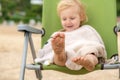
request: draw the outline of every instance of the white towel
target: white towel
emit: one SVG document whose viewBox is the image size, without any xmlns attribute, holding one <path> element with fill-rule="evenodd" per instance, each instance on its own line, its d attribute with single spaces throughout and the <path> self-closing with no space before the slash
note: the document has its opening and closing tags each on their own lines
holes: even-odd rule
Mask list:
<svg viewBox="0 0 120 80">
<path fill-rule="evenodd" d="M 65 49 L 67 56 L 67 60 L 65 64 L 66 66 L 67 67 L 72 70 L 79 70 L 83 67 L 82 66 L 75 63 L 71 61 L 72 58 L 76 56 L 87 55 L 85 54 L 93 53 L 97 56 L 99 57 L 103 57 L 106 58 L 106 52 L 104 44 L 102 40 L 102 39 L 98 33 L 95 29 L 88 25 L 83 25 L 83 26 L 78 29 L 77 29 L 73 31 L 68 32 L 64 32 L 65 36 Z M 35 59 L 35 62 L 40 63 L 45 63 L 47 61 L 48 63 L 48 61 L 52 63 L 53 63 L 53 59 L 54 55 L 51 45 L 51 39 L 49 39 L 48 42 L 49 43 L 45 45 L 40 51 L 40 53 L 39 51 L 40 56 L 37 56 L 39 57 Z M 53 36 L 58 32 L 56 32 L 51 36 Z"/>
</svg>

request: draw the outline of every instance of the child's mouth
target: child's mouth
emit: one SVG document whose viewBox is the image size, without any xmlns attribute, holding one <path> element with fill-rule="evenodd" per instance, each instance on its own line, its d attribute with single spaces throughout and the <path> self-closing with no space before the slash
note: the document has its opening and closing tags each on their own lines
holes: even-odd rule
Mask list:
<svg viewBox="0 0 120 80">
<path fill-rule="evenodd" d="M 72 28 L 74 26 L 67 26 L 67 28 Z"/>
</svg>

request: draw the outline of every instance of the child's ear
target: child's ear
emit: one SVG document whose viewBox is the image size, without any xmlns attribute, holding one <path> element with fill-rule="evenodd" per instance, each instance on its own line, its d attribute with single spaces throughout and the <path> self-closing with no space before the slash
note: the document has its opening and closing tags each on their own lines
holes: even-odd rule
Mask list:
<svg viewBox="0 0 120 80">
<path fill-rule="evenodd" d="M 85 15 L 84 14 L 80 14 L 80 20 L 83 21 L 84 21 L 85 17 Z"/>
<path fill-rule="evenodd" d="M 80 21 L 83 22 L 83 23 L 88 21 L 87 16 L 83 14 L 80 14 Z"/>
</svg>

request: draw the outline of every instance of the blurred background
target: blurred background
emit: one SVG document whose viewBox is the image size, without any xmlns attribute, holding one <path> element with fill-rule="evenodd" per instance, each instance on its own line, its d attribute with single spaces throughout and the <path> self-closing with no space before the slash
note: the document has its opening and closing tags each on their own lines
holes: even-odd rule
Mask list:
<svg viewBox="0 0 120 80">
<path fill-rule="evenodd" d="M 2 23 L 6 21 L 7 22 L 11 22 L 20 23 L 18 22 L 29 23 L 30 21 L 41 22 L 42 20 L 42 6 L 43 0 L 0 0 L 0 23 Z"/>
<path fill-rule="evenodd" d="M 117 0 L 117 16 L 120 16 L 120 0 Z"/>
<path fill-rule="evenodd" d="M 117 7 L 116 5 L 117 9 L 117 22 L 120 22 L 120 0 L 117 0 Z"/>
<path fill-rule="evenodd" d="M 16 23 L 22 22 L 24 23 L 28 23 L 33 20 L 36 22 L 42 22 L 42 6 L 43 0 L 0 0 L 0 23 L 2 23 L 6 21 L 8 22 L 13 21 Z M 116 0 L 117 2 L 117 15 L 119 18 L 120 14 L 120 0 Z M 109 1 L 108 2 L 109 4 Z"/>
</svg>

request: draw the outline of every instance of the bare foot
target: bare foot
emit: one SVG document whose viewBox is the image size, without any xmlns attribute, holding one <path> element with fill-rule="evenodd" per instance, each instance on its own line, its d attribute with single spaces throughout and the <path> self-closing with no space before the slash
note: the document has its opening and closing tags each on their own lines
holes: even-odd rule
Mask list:
<svg viewBox="0 0 120 80">
<path fill-rule="evenodd" d="M 64 52 L 65 46 L 65 37 L 63 33 L 58 33 L 53 37 L 52 42 L 52 47 L 56 55 L 57 54 L 61 54 L 61 52 Z"/>
<path fill-rule="evenodd" d="M 54 51 L 55 55 L 54 56 L 54 63 L 61 66 L 64 66 L 66 61 L 65 47 L 65 35 L 62 33 L 58 33 L 53 37 L 52 42 L 52 47 Z"/>
<path fill-rule="evenodd" d="M 81 56 L 73 58 L 72 61 L 78 64 L 83 66 L 86 70 L 91 71 L 93 71 L 95 67 L 95 66 L 98 62 L 97 57 L 96 56 L 92 54 L 87 54 L 89 55 L 83 56 L 79 57 Z"/>
</svg>

